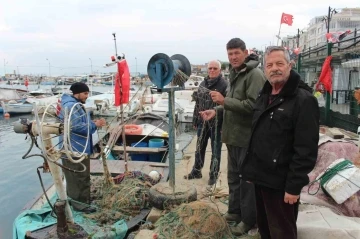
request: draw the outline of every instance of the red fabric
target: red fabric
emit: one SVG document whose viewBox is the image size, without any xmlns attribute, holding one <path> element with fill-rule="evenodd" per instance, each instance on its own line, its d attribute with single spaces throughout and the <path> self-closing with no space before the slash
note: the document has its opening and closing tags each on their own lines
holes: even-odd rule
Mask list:
<svg viewBox="0 0 360 239">
<path fill-rule="evenodd" d="M 57 102 L 56 111 L 56 115 L 59 116 L 61 111 L 61 99 L 59 98 Z"/>
<path fill-rule="evenodd" d="M 115 106 L 119 106 L 122 104 L 127 103 L 129 102 L 130 88 L 130 74 L 126 59 L 121 61 L 117 63 L 118 67 L 118 73 L 116 74 L 115 85 Z"/>
<path fill-rule="evenodd" d="M 322 69 L 319 80 L 318 84 L 321 82 L 323 85 L 326 91 L 330 93 L 331 95 L 332 91 L 332 73 L 331 64 L 332 56 L 328 56 L 325 60 L 323 64 Z"/>
<path fill-rule="evenodd" d="M 24 84 L 27 88 L 29 84 L 28 79 L 26 76 Z"/>
<path fill-rule="evenodd" d="M 290 26 L 292 26 L 293 20 L 293 15 L 284 13 L 282 13 L 281 22 L 281 24 L 284 23 Z"/>
</svg>

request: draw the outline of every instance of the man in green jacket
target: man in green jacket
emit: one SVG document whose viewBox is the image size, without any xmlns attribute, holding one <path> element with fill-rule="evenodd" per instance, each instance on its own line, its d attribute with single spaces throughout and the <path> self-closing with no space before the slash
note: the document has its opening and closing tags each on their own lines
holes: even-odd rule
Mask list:
<svg viewBox="0 0 360 239">
<path fill-rule="evenodd" d="M 200 112 L 204 120 L 208 120 L 212 118 L 217 114 L 224 114 L 222 129 L 222 142 L 225 143 L 228 149 L 228 172 L 229 200 L 228 213 L 224 216 L 227 221 L 236 221 L 237 225 L 231 228 L 233 234 L 239 236 L 248 232 L 256 224 L 256 212 L 254 186 L 246 181 L 241 180 L 240 169 L 241 160 L 244 158 L 249 141 L 254 107 L 256 99 L 266 80 L 264 73 L 258 68 L 259 62 L 253 55 L 248 56 L 248 52 L 246 48 L 246 44 L 240 38 L 233 38 L 226 44 L 228 57 L 231 66 L 230 71 L 230 87 L 225 98 L 219 92 L 213 91 L 209 92 L 213 101 L 220 105 L 213 110 L 208 110 Z"/>
</svg>

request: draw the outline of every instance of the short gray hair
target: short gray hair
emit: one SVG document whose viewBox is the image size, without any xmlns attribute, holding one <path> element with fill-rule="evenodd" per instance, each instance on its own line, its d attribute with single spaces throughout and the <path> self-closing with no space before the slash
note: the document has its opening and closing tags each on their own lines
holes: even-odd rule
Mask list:
<svg viewBox="0 0 360 239">
<path fill-rule="evenodd" d="M 271 46 L 267 47 L 265 52 L 265 56 L 267 56 L 271 53 L 275 51 L 282 51 L 284 54 L 286 60 L 289 64 L 291 62 L 290 55 L 288 51 L 288 50 L 281 46 Z"/>
<path fill-rule="evenodd" d="M 210 63 L 216 63 L 218 66 L 220 70 L 221 68 L 221 63 L 217 60 L 212 60 L 208 62 L 208 66 Z"/>
</svg>

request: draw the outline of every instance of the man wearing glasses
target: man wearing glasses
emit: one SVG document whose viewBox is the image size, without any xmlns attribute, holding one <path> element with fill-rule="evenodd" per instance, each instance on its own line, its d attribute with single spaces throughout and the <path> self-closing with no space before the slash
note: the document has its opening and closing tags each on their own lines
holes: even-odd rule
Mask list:
<svg viewBox="0 0 360 239">
<path fill-rule="evenodd" d="M 193 126 L 197 131 L 197 142 L 195 156 L 195 162 L 192 170 L 189 174 L 184 176 L 185 179 L 193 179 L 202 178 L 202 174 L 201 171 L 204 165 L 205 155 L 209 137 L 210 139 L 212 152 L 208 185 L 212 185 L 216 183 L 220 167 L 221 153 L 221 128 L 223 119 L 222 115 L 211 120 L 207 121 L 203 121 L 198 112 L 215 108 L 218 104 L 213 102 L 209 93 L 211 91 L 216 91 L 225 97 L 228 83 L 222 76 L 221 71 L 221 63 L 218 61 L 210 61 L 208 64 L 208 76 L 201 82 L 197 92 L 196 101 L 193 116 Z"/>
<path fill-rule="evenodd" d="M 250 136 L 253 113 L 255 102 L 259 92 L 266 80 L 263 72 L 258 68 L 259 62 L 253 55 L 248 56 L 248 52 L 245 42 L 238 38 L 233 38 L 226 45 L 228 57 L 231 66 L 230 73 L 230 87 L 226 97 L 215 91 L 210 92 L 213 101 L 221 105 L 214 110 L 207 110 L 200 113 L 204 120 L 208 120 L 213 118 L 217 115 L 224 115 L 222 130 L 222 142 L 226 144 L 228 151 L 228 172 L 229 200 L 228 212 L 224 216 L 227 221 L 234 221 L 238 224 L 230 229 L 235 236 L 240 236 L 248 232 L 256 224 L 256 213 L 254 185 L 241 179 L 240 170 L 240 165 L 246 151 Z"/>
</svg>

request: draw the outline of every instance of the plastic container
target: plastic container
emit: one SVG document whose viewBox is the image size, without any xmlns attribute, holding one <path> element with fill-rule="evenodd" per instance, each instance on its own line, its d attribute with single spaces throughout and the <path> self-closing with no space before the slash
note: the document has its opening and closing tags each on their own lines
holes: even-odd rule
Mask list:
<svg viewBox="0 0 360 239">
<path fill-rule="evenodd" d="M 162 139 L 150 139 L 149 142 L 149 147 L 152 148 L 159 148 L 164 146 L 164 140 Z M 149 161 L 154 162 L 161 162 L 161 160 L 164 154 L 165 153 L 161 152 L 159 153 L 153 153 L 149 154 Z"/>
<path fill-rule="evenodd" d="M 138 154 L 132 153 L 128 155 L 132 156 L 131 157 L 132 161 L 148 161 L 149 157 L 148 159 L 148 154 Z M 141 142 L 139 143 L 133 143 L 132 142 L 131 147 L 134 147 L 135 144 L 135 147 L 148 147 L 148 143 L 146 142 Z"/>
</svg>

